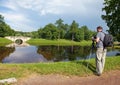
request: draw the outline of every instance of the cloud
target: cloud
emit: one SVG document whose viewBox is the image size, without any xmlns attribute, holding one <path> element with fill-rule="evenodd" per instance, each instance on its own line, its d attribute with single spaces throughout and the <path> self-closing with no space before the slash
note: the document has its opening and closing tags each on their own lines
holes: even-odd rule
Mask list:
<svg viewBox="0 0 120 85">
<path fill-rule="evenodd" d="M 45 15 L 50 13 L 51 14 L 58 14 L 62 12 L 61 9 L 62 8 L 70 6 L 69 5 L 68 1 L 69 3 L 69 0 L 45 0 L 47 1 L 41 0 L 42 1 L 38 0 L 33 1 L 35 0 L 26 0 L 23 2 L 20 1 L 22 0 L 15 0 L 14 3 L 16 3 L 18 7 L 25 9 L 29 9 L 37 12 L 41 15 Z"/>
<path fill-rule="evenodd" d="M 1 6 L 8 9 L 9 10 L 4 10 L 4 12 L 0 10 L 0 14 L 4 14 L 3 15 L 8 24 L 18 30 L 19 29 L 25 31 L 31 31 L 36 29 L 36 31 L 39 27 L 49 23 L 50 21 L 55 21 L 57 19 L 61 18 L 67 22 L 67 23 L 72 22 L 73 19 L 78 21 L 78 22 L 86 24 L 86 25 L 95 23 L 100 20 L 100 16 L 101 16 L 102 12 L 101 10 L 103 5 L 102 4 L 104 0 L 23 0 L 9 0 L 5 1 L 4 0 L 0 1 L 0 8 Z M 96 24 L 103 23 L 104 22 L 100 22 Z M 91 20 L 95 20 L 91 22 Z M 54 22 L 50 22 L 52 23 L 54 23 Z M 87 20 L 86 22 L 84 21 Z"/>
<path fill-rule="evenodd" d="M 26 1 L 18 0 L 9 0 L 8 3 L 7 2 L 5 6 L 14 10 L 25 9 L 27 9 L 35 11 L 41 15 L 54 14 L 65 14 L 63 13 L 67 14 L 67 13 L 76 15 L 78 14 L 85 15 L 89 13 L 94 13 L 99 11 L 98 9 L 100 5 L 101 8 L 101 5 L 103 1 L 104 0 L 44 0 L 46 1 L 42 0 L 24 0 Z"/>
<path fill-rule="evenodd" d="M 20 29 L 23 27 L 21 26 L 25 27 L 29 28 L 28 27 L 30 28 L 32 27 L 29 27 L 29 23 L 32 23 L 32 21 L 26 17 L 24 17 L 26 16 L 18 13 L 8 12 L 6 13 L 0 13 L 5 17 L 5 21 L 14 28 L 16 28 L 16 27 Z M 26 26 L 27 24 L 28 26 Z"/>
</svg>

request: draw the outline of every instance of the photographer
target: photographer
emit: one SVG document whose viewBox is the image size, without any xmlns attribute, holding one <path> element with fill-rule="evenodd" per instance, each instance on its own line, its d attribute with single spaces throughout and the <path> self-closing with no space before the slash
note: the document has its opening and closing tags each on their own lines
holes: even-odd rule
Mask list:
<svg viewBox="0 0 120 85">
<path fill-rule="evenodd" d="M 102 74 L 104 67 L 105 63 L 105 59 L 107 50 L 104 48 L 103 44 L 102 40 L 103 41 L 105 34 L 101 31 L 104 29 L 100 26 L 98 26 L 97 29 L 97 33 L 96 37 L 92 38 L 92 40 L 96 42 L 97 51 L 96 52 L 96 71 L 98 76 L 100 76 Z"/>
</svg>

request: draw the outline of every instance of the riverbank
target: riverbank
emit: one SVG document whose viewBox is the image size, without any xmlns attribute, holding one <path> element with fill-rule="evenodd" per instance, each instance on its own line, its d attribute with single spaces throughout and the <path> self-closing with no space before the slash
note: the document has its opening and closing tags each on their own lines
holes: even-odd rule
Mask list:
<svg viewBox="0 0 120 85">
<path fill-rule="evenodd" d="M 90 46 L 92 42 L 93 41 L 84 41 L 78 42 L 70 40 L 61 39 L 57 40 L 53 40 L 39 39 L 31 39 L 26 42 L 32 45 L 66 45 L 64 46 L 73 45 L 86 46 Z"/>
<path fill-rule="evenodd" d="M 0 36 L 0 46 L 4 46 L 8 44 L 12 43 L 12 41 L 5 38 L 1 38 Z"/>
<path fill-rule="evenodd" d="M 90 41 L 85 41 L 85 40 L 78 42 L 70 40 L 61 39 L 57 40 L 53 40 L 41 39 L 31 39 L 27 41 L 28 44 L 33 45 L 39 46 L 40 45 L 55 45 L 59 46 L 57 45 L 64 46 L 70 46 L 74 45 L 85 46 L 91 46 L 92 45 L 92 41 L 88 40 Z M 0 38 L 0 46 L 4 46 L 11 43 L 13 42 L 5 38 Z M 120 49 L 120 47 L 118 42 L 115 42 L 114 45 L 115 50 L 116 49 Z"/>
<path fill-rule="evenodd" d="M 11 78 L 9 77 L 21 78 L 25 77 L 31 74 L 47 75 L 50 74 L 56 74 L 68 76 L 78 76 L 80 77 L 93 75 L 95 71 L 95 60 L 93 59 L 89 60 L 83 60 L 79 61 L 63 62 L 56 62 L 52 63 L 54 62 L 44 63 L 37 63 L 25 64 L 27 63 L 21 64 L 2 64 L 1 62 L 0 67 L 0 79 Z M 106 59 L 106 63 L 104 72 L 108 72 L 112 70 L 120 70 L 120 56 L 114 56 L 112 57 L 107 57 Z"/>
<path fill-rule="evenodd" d="M 53 40 L 41 39 L 31 39 L 27 41 L 28 44 L 33 45 L 39 45 L 37 46 L 42 45 L 59 45 L 66 46 L 73 45 L 86 46 L 90 46 L 92 42 L 93 41 L 84 41 L 78 42 L 70 40 L 61 39 L 57 40 Z M 13 42 L 5 38 L 0 38 L 0 46 L 4 46 L 11 43 Z"/>
</svg>

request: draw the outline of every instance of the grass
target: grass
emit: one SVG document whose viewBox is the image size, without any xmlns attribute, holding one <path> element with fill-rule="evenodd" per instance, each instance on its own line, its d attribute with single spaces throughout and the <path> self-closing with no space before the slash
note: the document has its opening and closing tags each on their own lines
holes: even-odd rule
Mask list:
<svg viewBox="0 0 120 85">
<path fill-rule="evenodd" d="M 46 63 L 38 63 L 24 64 L 26 63 L 22 64 L 0 64 L 0 79 L 14 77 L 19 78 L 27 76 L 33 73 L 42 74 L 40 75 L 45 74 L 43 75 L 50 74 L 58 74 L 72 76 L 70 75 L 83 76 L 93 75 L 93 73 L 95 70 L 95 60 L 93 59 L 90 60 L 84 61 L 85 60 L 78 61 L 62 62 Z M 107 72 L 111 70 L 120 70 L 120 56 L 115 56 L 113 57 L 107 57 L 106 59 L 106 63 L 104 72 Z M 87 67 L 88 64 L 88 69 Z"/>
<path fill-rule="evenodd" d="M 13 42 L 5 38 L 1 38 L 0 36 L 0 46 L 4 46 L 11 43 Z"/>
<path fill-rule="evenodd" d="M 61 39 L 57 40 L 53 40 L 39 39 L 31 39 L 26 42 L 29 43 L 31 45 L 37 45 L 35 46 L 44 45 L 55 45 L 68 46 L 74 45 L 85 46 L 90 46 L 92 43 L 92 41 L 84 41 L 86 40 L 78 42 L 69 40 Z M 120 49 L 120 46 L 119 45 L 115 43 L 114 46 L 115 49 Z M 111 47 L 110 46 L 110 48 L 111 48 Z"/>
<path fill-rule="evenodd" d="M 86 46 L 91 45 L 91 41 L 85 41 L 77 42 L 69 40 L 61 39 L 57 40 L 53 40 L 39 39 L 31 39 L 28 41 L 26 42 L 32 45 L 77 45 Z"/>
</svg>

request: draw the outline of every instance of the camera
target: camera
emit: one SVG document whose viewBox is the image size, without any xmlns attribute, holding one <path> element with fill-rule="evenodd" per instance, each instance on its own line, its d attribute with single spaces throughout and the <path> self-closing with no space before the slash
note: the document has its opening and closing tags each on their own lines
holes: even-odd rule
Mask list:
<svg viewBox="0 0 120 85">
<path fill-rule="evenodd" d="M 94 40 L 95 39 L 98 37 L 94 36 Z"/>
<path fill-rule="evenodd" d="M 92 49 L 96 47 L 95 44 L 95 39 L 97 38 L 96 35 L 92 37 Z"/>
<path fill-rule="evenodd" d="M 98 37 L 94 36 L 93 35 L 92 40 L 94 40 Z"/>
</svg>

